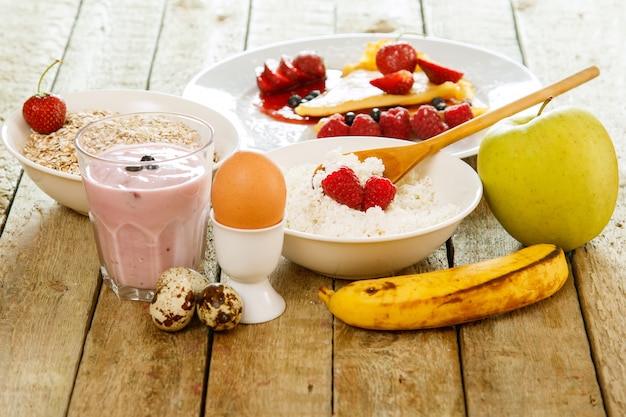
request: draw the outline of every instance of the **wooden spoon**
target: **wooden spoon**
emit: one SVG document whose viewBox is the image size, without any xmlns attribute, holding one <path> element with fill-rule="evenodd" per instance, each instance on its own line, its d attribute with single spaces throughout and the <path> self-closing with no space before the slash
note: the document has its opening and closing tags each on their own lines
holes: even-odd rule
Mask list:
<svg viewBox="0 0 626 417">
<path fill-rule="evenodd" d="M 549 98 L 556 96 L 582 84 L 598 76 L 600 71 L 596 66 L 592 66 L 553 84 L 540 89 L 526 96 L 516 100 L 504 106 L 483 114 L 434 137 L 411 145 L 372 149 L 352 152 L 362 161 L 369 157 L 375 157 L 381 159 L 385 166 L 384 176 L 395 183 L 420 162 L 445 147 L 494 124 L 498 121 L 543 102 Z"/>
</svg>

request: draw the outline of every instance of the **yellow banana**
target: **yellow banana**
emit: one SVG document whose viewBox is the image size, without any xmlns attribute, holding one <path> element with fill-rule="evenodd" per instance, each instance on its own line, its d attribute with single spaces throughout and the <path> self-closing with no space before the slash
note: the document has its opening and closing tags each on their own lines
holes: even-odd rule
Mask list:
<svg viewBox="0 0 626 417">
<path fill-rule="evenodd" d="M 357 327 L 380 330 L 406 330 L 441 327 L 468 322 L 511 311 L 531 304 L 551 296 L 561 288 L 569 276 L 569 267 L 562 249 L 552 244 L 536 244 L 505 256 L 477 263 L 427 273 L 354 281 L 336 291 L 323 287 L 319 289 L 318 296 L 335 316 L 347 323 Z"/>
</svg>

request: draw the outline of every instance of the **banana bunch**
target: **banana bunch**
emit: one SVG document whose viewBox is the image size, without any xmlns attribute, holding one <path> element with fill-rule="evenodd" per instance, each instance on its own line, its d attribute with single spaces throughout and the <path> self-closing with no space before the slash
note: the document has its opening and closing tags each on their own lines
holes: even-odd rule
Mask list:
<svg viewBox="0 0 626 417">
<path fill-rule="evenodd" d="M 318 296 L 335 316 L 353 326 L 369 329 L 384 330 L 406 330 L 441 327 L 464 323 L 511 311 L 535 303 L 552 295 L 562 287 L 569 275 L 569 267 L 562 249 L 552 244 L 536 244 L 502 257 L 467 265 L 425 273 L 354 281 L 337 291 L 323 287 L 319 289 Z"/>
</svg>

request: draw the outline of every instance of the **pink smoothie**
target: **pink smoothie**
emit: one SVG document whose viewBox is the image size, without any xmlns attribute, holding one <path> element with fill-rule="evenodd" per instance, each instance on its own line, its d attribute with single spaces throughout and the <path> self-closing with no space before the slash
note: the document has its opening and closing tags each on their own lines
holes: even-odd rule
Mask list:
<svg viewBox="0 0 626 417">
<path fill-rule="evenodd" d="M 211 165 L 199 154 L 168 162 L 158 162 L 187 155 L 189 150 L 175 145 L 159 144 L 142 144 L 109 149 L 98 157 L 126 162 L 121 165 L 107 164 L 100 161 L 92 161 L 88 167 L 83 179 L 90 207 L 89 215 L 92 222 L 101 262 L 106 269 L 105 274 L 110 276 L 118 286 L 126 286 L 142 289 L 154 289 L 156 281 L 163 271 L 170 267 L 179 266 L 198 268 L 204 258 L 205 242 L 210 205 Z M 154 160 L 149 167 L 137 168 L 137 161 L 149 154 Z"/>
</svg>

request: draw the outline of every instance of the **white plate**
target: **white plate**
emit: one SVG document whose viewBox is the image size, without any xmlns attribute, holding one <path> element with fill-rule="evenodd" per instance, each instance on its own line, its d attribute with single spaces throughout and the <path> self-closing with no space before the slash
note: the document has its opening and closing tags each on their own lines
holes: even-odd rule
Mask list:
<svg viewBox="0 0 626 417">
<path fill-rule="evenodd" d="M 312 126 L 280 122 L 261 113 L 252 103 L 258 95 L 255 76 L 255 68 L 263 65 L 264 61 L 269 58 L 278 59 L 284 54 L 292 56 L 303 50 L 314 50 L 322 56 L 328 69 L 340 69 L 346 64 L 358 61 L 367 43 L 385 38 L 393 39 L 396 34 L 346 34 L 309 38 L 273 44 L 235 55 L 200 72 L 188 83 L 183 92 L 183 97 L 202 103 L 221 112 L 235 124 L 242 138 L 242 147 L 258 149 L 264 151 L 315 137 Z M 499 107 L 540 88 L 540 82 L 527 68 L 498 53 L 467 44 L 446 40 L 407 35 L 402 38 L 436 61 L 464 72 L 476 88 L 476 99 L 493 109 Z M 479 132 L 445 148 L 447 152 L 459 157 L 475 156 L 484 132 Z"/>
</svg>

